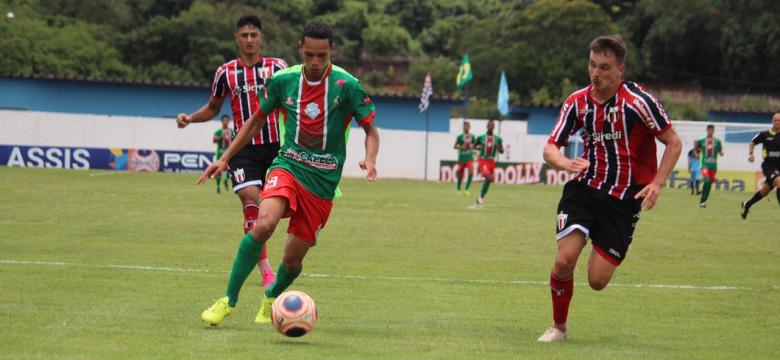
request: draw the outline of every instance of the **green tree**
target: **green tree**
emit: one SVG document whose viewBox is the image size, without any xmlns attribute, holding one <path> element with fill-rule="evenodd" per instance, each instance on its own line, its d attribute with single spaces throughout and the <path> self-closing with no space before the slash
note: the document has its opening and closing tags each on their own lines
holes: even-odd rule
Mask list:
<svg viewBox="0 0 780 360">
<path fill-rule="evenodd" d="M 120 61 L 120 54 L 109 44 L 95 38 L 87 25 L 83 22 L 73 21 L 67 24 L 56 24 L 48 25 L 46 21 L 35 19 L 23 19 L 17 18 L 10 21 L 0 21 L 0 54 L 0 71 L 25 75 L 35 75 L 50 74 L 62 76 L 101 77 L 125 77 L 131 74 L 131 69 Z"/>
</svg>

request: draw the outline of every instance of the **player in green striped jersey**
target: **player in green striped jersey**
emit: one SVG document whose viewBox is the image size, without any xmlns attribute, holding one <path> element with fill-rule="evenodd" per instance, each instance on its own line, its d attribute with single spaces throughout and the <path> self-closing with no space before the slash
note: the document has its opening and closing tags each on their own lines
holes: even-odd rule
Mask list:
<svg viewBox="0 0 780 360">
<path fill-rule="evenodd" d="M 694 145 L 695 150 L 700 159 L 701 174 L 703 178 L 704 184 L 699 206 L 702 208 L 706 207 L 706 203 L 713 183 L 717 181 L 716 177 L 717 171 L 717 164 L 718 156 L 724 156 L 721 140 L 714 137 L 714 125 L 707 125 L 707 136 L 696 141 Z"/>
<path fill-rule="evenodd" d="M 202 320 L 214 326 L 234 310 L 242 284 L 249 275 L 258 259 L 264 244 L 271 237 L 281 217 L 289 217 L 288 237 L 283 261 L 278 270 L 276 281 L 266 290 L 255 323 L 270 323 L 270 311 L 273 300 L 289 286 L 302 271 L 303 260 L 309 250 L 315 243 L 330 214 L 335 190 L 340 180 L 346 155 L 345 133 L 353 117 L 366 133 L 364 160 L 359 162 L 360 167 L 367 172 L 367 180 L 376 180 L 376 159 L 379 143 L 379 133 L 374 123 L 375 107 L 358 80 L 330 62 L 335 47 L 332 29 L 325 23 L 314 21 L 305 27 L 300 43 L 300 53 L 305 63 L 276 73 L 261 90 L 260 107 L 239 132 L 222 158 L 208 167 L 197 181 L 202 184 L 207 178 L 213 178 L 228 167 L 228 161 L 250 138 L 252 134 L 263 126 L 267 115 L 279 108 L 286 114 L 284 142 L 268 173 L 263 191 L 258 220 L 255 226 L 241 241 L 232 267 L 224 297 L 202 313 Z"/>
<path fill-rule="evenodd" d="M 223 115 L 221 118 L 222 127 L 215 131 L 213 135 L 212 141 L 216 146 L 216 148 L 213 161 L 217 161 L 228 147 L 234 136 L 233 130 L 228 127 L 229 119 L 230 119 L 228 115 Z M 220 182 L 223 182 L 225 190 L 228 190 L 228 184 L 230 176 L 225 176 L 224 181 L 221 181 L 221 175 L 216 178 L 216 192 L 220 194 Z"/>
</svg>

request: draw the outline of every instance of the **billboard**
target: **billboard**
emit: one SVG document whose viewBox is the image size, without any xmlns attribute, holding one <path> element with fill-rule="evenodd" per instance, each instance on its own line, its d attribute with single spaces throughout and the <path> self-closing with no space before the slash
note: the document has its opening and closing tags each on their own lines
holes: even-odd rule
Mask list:
<svg viewBox="0 0 780 360">
<path fill-rule="evenodd" d="M 213 153 L 209 152 L 196 152 L 138 149 L 72 147 L 40 146 L 6 145 L 0 145 L 0 165 L 11 167 L 51 168 L 76 169 L 89 169 L 156 172 L 200 172 L 212 163 Z"/>
<path fill-rule="evenodd" d="M 576 175 L 574 174 L 551 168 L 548 164 L 541 162 L 522 162 L 518 163 L 504 162 L 497 162 L 494 176 L 496 184 L 511 184 L 515 185 L 528 184 L 563 185 Z M 717 191 L 756 191 L 765 180 L 761 172 L 739 171 L 719 171 L 713 189 Z M 664 187 L 680 189 L 690 189 L 688 181 L 690 176 L 689 171 L 673 170 L 666 182 Z M 439 180 L 445 182 L 452 182 L 456 180 L 456 161 L 442 160 L 439 166 Z M 477 161 L 473 161 L 474 181 L 481 181 L 485 179 L 476 171 Z"/>
</svg>

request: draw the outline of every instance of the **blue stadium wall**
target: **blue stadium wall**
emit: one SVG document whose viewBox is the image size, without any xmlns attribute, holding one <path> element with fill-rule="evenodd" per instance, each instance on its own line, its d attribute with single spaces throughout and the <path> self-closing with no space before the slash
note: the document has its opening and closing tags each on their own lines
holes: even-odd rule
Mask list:
<svg viewBox="0 0 780 360">
<path fill-rule="evenodd" d="M 58 80 L 0 77 L 0 109 L 7 109 L 67 113 L 78 113 L 125 116 L 162 117 L 171 118 L 181 112 L 192 112 L 206 103 L 209 98 L 209 89 L 201 87 L 187 87 Z M 418 99 L 397 97 L 371 96 L 377 107 L 377 124 L 384 129 L 424 131 L 426 126 L 426 114 L 417 113 Z M 430 108 L 429 130 L 435 132 L 449 132 L 450 109 L 459 103 L 451 101 L 432 101 Z M 230 114 L 229 102 L 225 101 L 221 114 Z"/>
</svg>

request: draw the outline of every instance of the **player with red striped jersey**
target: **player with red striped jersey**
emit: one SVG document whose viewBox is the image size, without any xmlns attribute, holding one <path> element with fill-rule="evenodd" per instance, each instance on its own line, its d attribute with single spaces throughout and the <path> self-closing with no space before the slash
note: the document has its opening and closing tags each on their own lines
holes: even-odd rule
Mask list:
<svg viewBox="0 0 780 360">
<path fill-rule="evenodd" d="M 333 30 L 325 23 L 315 21 L 306 25 L 299 45 L 303 66 L 297 65 L 278 73 L 267 83 L 260 108 L 239 133 L 221 159 L 208 167 L 197 182 L 202 184 L 208 176 L 213 178 L 226 169 L 227 163 L 242 144 L 247 142 L 254 130 L 263 126 L 269 113 L 279 108 L 289 117 L 285 123 L 285 140 L 279 155 L 273 162 L 263 191 L 258 224 L 241 241 L 229 277 L 225 295 L 202 313 L 202 320 L 215 326 L 234 310 L 242 286 L 266 241 L 271 237 L 281 218 L 289 217 L 288 235 L 283 261 L 278 270 L 276 282 L 266 289 L 255 323 L 270 323 L 271 304 L 301 273 L 305 256 L 315 244 L 330 215 L 336 188 L 340 180 L 346 157 L 346 133 L 353 119 L 365 132 L 365 157 L 358 165 L 367 172 L 367 180 L 376 181 L 376 160 L 379 143 L 379 133 L 374 123 L 375 107 L 358 80 L 344 70 L 330 63 L 335 48 Z"/>
<path fill-rule="evenodd" d="M 588 281 L 593 290 L 601 290 L 607 286 L 619 264 L 624 260 L 642 210 L 651 210 L 657 201 L 661 188 L 678 160 L 682 145 L 661 105 L 653 96 L 636 84 L 622 79 L 625 69 L 626 45 L 619 36 L 601 36 L 591 41 L 589 68 L 591 84 L 569 96 L 562 107 L 556 124 L 544 149 L 544 160 L 555 169 L 576 173 L 575 177 L 565 185 L 557 210 L 557 253 L 550 277 L 554 323 L 538 340 L 542 342 L 563 341 L 567 336 L 567 317 L 573 289 L 573 274 L 577 259 L 590 237 L 593 247 L 588 263 Z M 583 155 L 574 159 L 566 158 L 560 150 L 579 129 L 584 146 Z M 656 160 L 656 138 L 665 145 L 660 167 Z"/>
<path fill-rule="evenodd" d="M 263 39 L 261 19 L 253 15 L 245 15 L 238 20 L 234 37 L 239 49 L 239 57 L 220 66 L 216 71 L 208 103 L 190 115 L 181 113 L 177 117 L 177 124 L 181 129 L 192 123 L 204 122 L 213 118 L 220 110 L 225 99 L 229 97 L 234 121 L 234 132 L 238 133 L 245 123 L 260 106 L 259 92 L 276 72 L 288 67 L 283 59 L 263 56 L 260 51 Z M 244 233 L 248 232 L 257 222 L 259 207 L 259 194 L 267 171 L 280 149 L 279 122 L 282 114 L 274 111 L 268 118 L 266 125 L 230 160 L 230 172 L 232 176 L 233 189 L 242 203 L 244 219 L 243 226 Z M 258 264 L 264 286 L 268 286 L 276 279 L 267 256 L 267 249 L 264 249 Z"/>
</svg>

